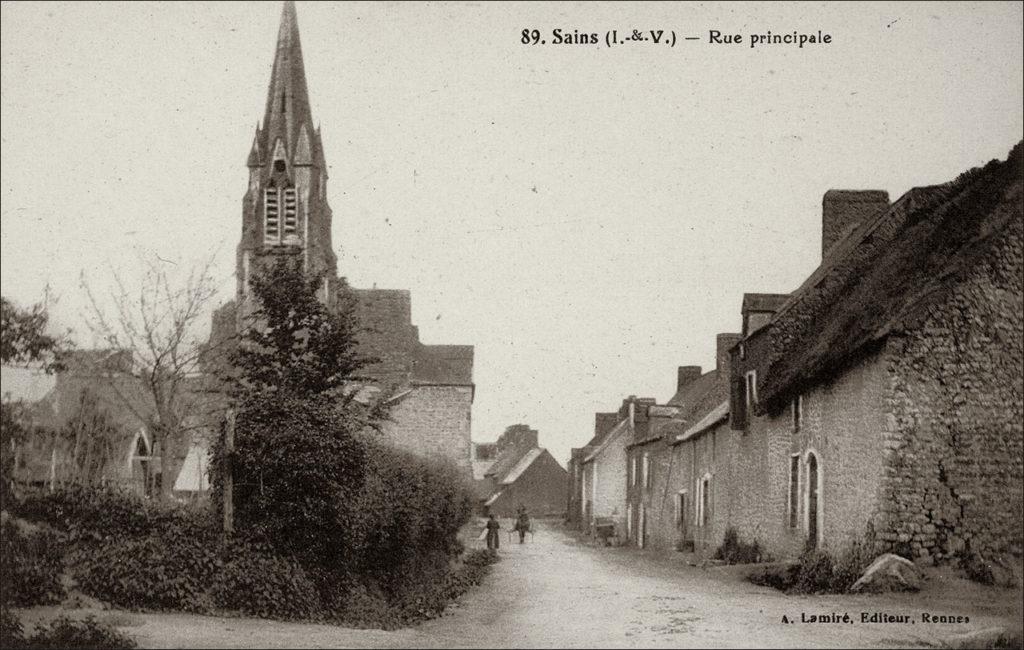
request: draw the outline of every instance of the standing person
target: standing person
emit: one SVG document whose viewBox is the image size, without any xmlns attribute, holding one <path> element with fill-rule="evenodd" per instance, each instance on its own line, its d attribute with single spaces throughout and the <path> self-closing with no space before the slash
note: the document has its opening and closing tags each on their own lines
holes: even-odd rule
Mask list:
<svg viewBox="0 0 1024 650">
<path fill-rule="evenodd" d="M 497 550 L 500 545 L 500 539 L 499 534 L 500 526 L 499 522 L 495 519 L 493 514 L 489 514 L 486 526 L 487 536 L 486 534 L 487 548 L 490 550 Z"/>
<path fill-rule="evenodd" d="M 517 520 L 515 525 L 515 529 L 519 534 L 519 541 L 521 545 L 524 541 L 525 535 L 530 529 L 530 520 L 526 508 L 521 505 L 518 510 Z"/>
</svg>

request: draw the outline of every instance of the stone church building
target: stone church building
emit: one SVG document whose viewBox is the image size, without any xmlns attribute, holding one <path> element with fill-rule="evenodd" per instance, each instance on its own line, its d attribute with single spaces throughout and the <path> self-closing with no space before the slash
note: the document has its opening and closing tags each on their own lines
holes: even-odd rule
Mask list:
<svg viewBox="0 0 1024 650">
<path fill-rule="evenodd" d="M 224 340 L 241 328 L 253 311 L 250 277 L 279 256 L 300 257 L 307 272 L 322 277 L 323 301 L 334 305 L 345 279 L 338 277 L 337 261 L 332 242 L 332 211 L 326 195 L 328 172 L 319 128 L 313 121 L 294 3 L 284 3 L 263 118 L 254 135 L 247 161 L 249 180 L 242 202 L 241 236 L 236 251 L 236 298 L 215 312 L 211 341 Z M 424 456 L 449 460 L 471 474 L 471 409 L 474 397 L 472 374 L 474 347 L 467 345 L 426 345 L 420 341 L 417 327 L 411 321 L 411 296 L 408 290 L 358 289 L 348 289 L 356 297 L 362 350 L 380 361 L 366 372 L 384 389 L 392 392 L 391 416 L 384 429 L 387 436 L 397 446 Z"/>
</svg>

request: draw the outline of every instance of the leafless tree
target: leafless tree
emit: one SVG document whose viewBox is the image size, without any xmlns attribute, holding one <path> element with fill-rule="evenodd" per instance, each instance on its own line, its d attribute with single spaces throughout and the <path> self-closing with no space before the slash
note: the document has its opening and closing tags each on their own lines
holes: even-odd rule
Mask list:
<svg viewBox="0 0 1024 650">
<path fill-rule="evenodd" d="M 88 298 L 86 321 L 94 334 L 110 352 L 124 361 L 117 370 L 96 367 L 93 375 L 107 386 L 111 394 L 147 428 L 154 448 L 159 449 L 163 467 L 160 477 L 159 492 L 162 498 L 169 498 L 175 477 L 168 475 L 168 462 L 175 458 L 193 434 L 204 429 L 218 402 L 216 393 L 210 390 L 200 364 L 209 362 L 216 351 L 208 349 L 202 336 L 217 289 L 212 272 L 213 256 L 205 261 L 186 269 L 159 257 L 141 258 L 142 273 L 139 279 L 130 285 L 122 272 L 111 269 L 112 282 L 108 300 L 103 300 L 93 289 L 83 271 L 81 285 Z M 100 355 L 82 355 L 94 364 L 104 363 Z"/>
</svg>

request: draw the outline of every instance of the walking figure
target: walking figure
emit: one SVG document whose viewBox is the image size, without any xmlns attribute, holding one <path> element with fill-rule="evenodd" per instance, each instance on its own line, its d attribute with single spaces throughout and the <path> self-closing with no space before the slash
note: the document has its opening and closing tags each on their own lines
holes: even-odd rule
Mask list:
<svg viewBox="0 0 1024 650">
<path fill-rule="evenodd" d="M 493 514 L 489 514 L 487 523 L 486 524 L 486 536 L 487 548 L 490 550 L 495 550 L 499 548 L 500 544 L 499 530 L 501 529 L 499 522 L 495 519 Z"/>
<path fill-rule="evenodd" d="M 526 533 L 530 531 L 530 520 L 525 507 L 521 505 L 518 509 L 517 519 L 514 528 L 519 534 L 519 542 L 521 545 L 524 541 Z"/>
</svg>

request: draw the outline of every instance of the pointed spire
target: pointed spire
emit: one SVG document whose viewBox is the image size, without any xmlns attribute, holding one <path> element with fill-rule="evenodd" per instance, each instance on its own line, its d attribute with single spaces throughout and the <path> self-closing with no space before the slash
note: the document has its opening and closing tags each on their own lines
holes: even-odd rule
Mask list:
<svg viewBox="0 0 1024 650">
<path fill-rule="evenodd" d="M 262 130 L 263 140 L 263 151 L 270 151 L 272 143 L 279 139 L 284 142 L 289 157 L 294 154 L 299 131 L 303 124 L 312 124 L 312 120 L 301 49 L 295 5 L 291 0 L 284 2 L 278 36 L 276 50 L 268 92 Z"/>
</svg>

